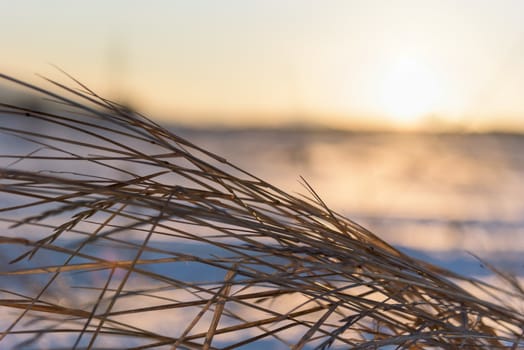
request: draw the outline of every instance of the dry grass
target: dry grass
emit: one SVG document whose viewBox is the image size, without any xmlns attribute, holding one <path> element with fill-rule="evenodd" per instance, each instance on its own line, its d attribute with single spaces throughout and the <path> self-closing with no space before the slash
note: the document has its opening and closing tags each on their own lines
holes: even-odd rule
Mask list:
<svg viewBox="0 0 524 350">
<path fill-rule="evenodd" d="M 426 348 L 459 349 L 523 348 L 524 315 L 508 301 L 524 297 L 522 288 L 512 276 L 497 272 L 507 285 L 503 290 L 482 282 L 460 276 L 406 256 L 364 228 L 332 211 L 303 179 L 308 196 L 298 197 L 287 193 L 161 127 L 150 120 L 102 98 L 79 83 L 75 89 L 50 81 L 62 91 L 59 95 L 0 74 L 2 79 L 39 93 L 63 106 L 61 113 L 47 113 L 5 103 L 0 104 L 0 130 L 33 146 L 4 154 L 0 171 L 1 220 L 12 228 L 0 236 L 3 258 L 0 297 L 4 328 L 0 338 L 0 347 L 75 349 L 230 349 L 260 344 L 273 348 L 421 349 Z"/>
</svg>

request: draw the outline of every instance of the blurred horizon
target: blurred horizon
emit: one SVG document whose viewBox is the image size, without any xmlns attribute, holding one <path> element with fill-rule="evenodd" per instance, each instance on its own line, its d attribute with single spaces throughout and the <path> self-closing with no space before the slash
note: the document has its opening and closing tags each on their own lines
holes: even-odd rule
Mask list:
<svg viewBox="0 0 524 350">
<path fill-rule="evenodd" d="M 505 134 L 524 135 L 524 125 L 521 127 L 499 122 L 487 125 L 470 124 L 457 122 L 452 123 L 437 117 L 432 117 L 420 120 L 416 125 L 406 127 L 383 119 L 381 124 L 380 119 L 371 121 L 356 117 L 346 117 L 350 121 L 342 125 L 330 123 L 305 116 L 301 120 L 298 114 L 295 119 L 284 119 L 265 123 L 249 122 L 237 123 L 222 119 L 204 121 L 191 119 L 191 116 L 173 116 L 164 118 L 147 113 L 133 105 L 128 104 L 124 101 L 112 100 L 113 102 L 122 103 L 123 107 L 144 115 L 170 129 L 190 131 L 200 131 L 235 132 L 251 131 L 260 132 L 275 132 L 324 133 L 342 134 L 351 133 L 372 134 L 376 133 L 424 134 Z M 33 91 L 21 89 L 18 85 L 13 90 L 3 80 L 0 84 L 0 92 L 4 97 L 5 101 L 12 101 L 16 105 L 47 112 L 53 112 L 57 113 L 64 112 L 61 105 L 49 100 Z M 60 92 L 56 87 L 46 85 L 52 91 Z M 73 87 L 75 83 L 66 79 L 69 87 Z M 45 86 L 36 81 L 35 85 L 41 87 Z"/>
<path fill-rule="evenodd" d="M 41 85 L 45 82 L 34 73 L 71 84 L 53 65 L 59 67 L 101 95 L 130 106 L 156 120 L 192 126 L 255 127 L 299 126 L 357 130 L 501 132 L 524 132 L 524 64 L 521 58 L 524 53 L 523 2 L 517 0 L 489 1 L 413 0 L 389 1 L 231 0 L 219 3 L 207 0 L 184 1 L 123 1 L 78 3 L 59 0 L 45 1 L 0 2 L 3 55 L 0 72 Z"/>
</svg>

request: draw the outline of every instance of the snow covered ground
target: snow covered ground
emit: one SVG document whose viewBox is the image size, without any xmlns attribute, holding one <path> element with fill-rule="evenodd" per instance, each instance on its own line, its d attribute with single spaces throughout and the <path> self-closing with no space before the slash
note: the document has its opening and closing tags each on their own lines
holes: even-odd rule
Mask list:
<svg viewBox="0 0 524 350">
<path fill-rule="evenodd" d="M 306 194 L 306 190 L 299 182 L 301 176 L 310 184 L 331 208 L 374 232 L 390 243 L 413 254 L 442 264 L 459 272 L 485 274 L 478 262 L 467 253 L 471 252 L 519 275 L 524 275 L 524 260 L 519 257 L 524 250 L 524 136 L 505 134 L 438 134 L 366 133 L 302 129 L 260 130 L 232 130 L 192 129 L 172 127 L 173 131 L 288 192 Z M 0 154 L 28 154 L 39 147 L 0 133 Z M 30 163 L 48 170 L 54 166 L 43 160 Z M 5 166 L 14 160 L 4 159 L 1 165 Z M 10 200 L 3 195 L 3 206 Z M 25 166 L 22 161 L 17 167 Z"/>
<path fill-rule="evenodd" d="M 468 252 L 472 252 L 496 266 L 520 276 L 524 276 L 524 184 L 524 136 L 500 134 L 389 134 L 294 129 L 272 130 L 229 130 L 191 129 L 172 127 L 173 131 L 288 192 L 307 193 L 298 180 L 301 175 L 310 184 L 331 208 L 374 232 L 387 241 L 412 255 L 466 275 L 489 279 L 489 270 Z M 38 148 L 6 135 L 0 135 L 0 154 L 27 154 Z M 204 279 L 208 271 L 194 271 L 187 263 L 182 273 Z M 152 327 L 160 326 L 158 315 L 144 316 L 141 322 Z M 0 263 L 4 266 L 17 252 L 0 250 Z M 159 273 L 165 273 L 160 264 L 152 268 Z M 14 160 L 3 159 L 1 166 L 6 166 Z M 2 195 L 2 206 L 11 200 Z M 42 168 L 49 169 L 50 165 L 42 161 Z M 18 283 L 27 283 L 22 277 Z M 116 254 L 108 250 L 106 254 Z"/>
</svg>

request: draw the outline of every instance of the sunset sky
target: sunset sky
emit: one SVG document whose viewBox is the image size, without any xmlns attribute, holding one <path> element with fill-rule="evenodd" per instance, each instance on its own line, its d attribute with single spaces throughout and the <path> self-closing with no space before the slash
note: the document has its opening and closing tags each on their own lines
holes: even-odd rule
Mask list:
<svg viewBox="0 0 524 350">
<path fill-rule="evenodd" d="M 396 128 L 413 128 L 422 125 L 460 125 L 472 130 L 492 128 L 524 131 L 524 0 L 417 0 L 377 1 L 291 0 L 85 1 L 51 0 L 0 1 L 1 72 L 37 82 L 36 73 L 66 81 L 50 64 L 57 65 L 102 94 L 128 103 L 156 118 L 170 118 L 174 121 L 234 125 L 320 124 L 347 127 L 392 126 Z"/>
</svg>

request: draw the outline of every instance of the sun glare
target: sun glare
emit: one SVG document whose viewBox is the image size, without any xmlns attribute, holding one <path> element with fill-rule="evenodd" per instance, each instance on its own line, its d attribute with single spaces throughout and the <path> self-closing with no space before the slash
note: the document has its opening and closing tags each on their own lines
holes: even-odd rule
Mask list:
<svg viewBox="0 0 524 350">
<path fill-rule="evenodd" d="M 379 98 L 380 108 L 386 116 L 402 126 L 412 126 L 418 122 L 422 118 L 434 113 L 442 94 L 441 88 L 437 74 L 430 67 L 419 60 L 411 58 L 404 58 L 394 62 L 385 70 L 379 90 Z"/>
</svg>

